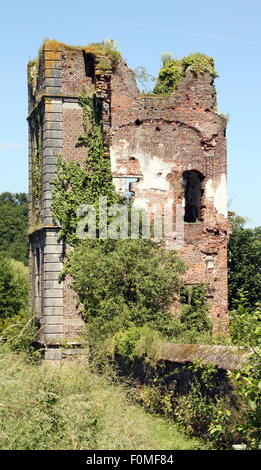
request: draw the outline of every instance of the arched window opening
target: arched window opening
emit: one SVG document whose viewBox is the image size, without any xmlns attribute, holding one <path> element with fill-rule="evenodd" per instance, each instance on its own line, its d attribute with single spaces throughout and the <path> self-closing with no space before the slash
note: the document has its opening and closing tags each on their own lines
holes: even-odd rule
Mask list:
<svg viewBox="0 0 261 470">
<path fill-rule="evenodd" d="M 190 170 L 183 173 L 183 180 L 184 192 L 185 206 L 184 221 L 190 223 L 195 223 L 203 220 L 203 202 L 202 202 L 204 191 L 203 185 L 204 177 L 201 173 L 195 170 Z"/>
</svg>

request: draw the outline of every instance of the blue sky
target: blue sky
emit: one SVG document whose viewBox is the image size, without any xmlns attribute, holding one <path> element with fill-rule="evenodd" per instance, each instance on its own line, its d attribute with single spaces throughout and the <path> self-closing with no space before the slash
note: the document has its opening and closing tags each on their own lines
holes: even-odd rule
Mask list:
<svg viewBox="0 0 261 470">
<path fill-rule="evenodd" d="M 109 38 L 119 41 L 119 49 L 130 67 L 144 66 L 149 74 L 156 76 L 160 67 L 160 53 L 170 50 L 178 59 L 192 52 L 203 52 L 214 57 L 220 78 L 216 80 L 218 95 L 219 112 L 229 114 L 230 118 L 228 128 L 228 165 L 230 210 L 234 210 L 240 215 L 249 217 L 249 226 L 261 225 L 260 204 L 261 169 L 260 158 L 261 60 L 261 0 L 188 0 L 184 2 L 177 0 L 134 0 L 127 2 L 116 0 L 83 1 L 47 0 L 40 2 L 29 0 L 14 0 L 1 3 L 0 34 L 1 38 L 0 45 L 1 66 L 0 83 L 1 96 L 0 157 L 1 162 L 0 185 L 0 193 L 4 191 L 18 192 L 27 190 L 27 126 L 26 122 L 27 106 L 26 63 L 35 57 L 43 39 L 49 38 L 76 45 L 83 45 Z"/>
</svg>

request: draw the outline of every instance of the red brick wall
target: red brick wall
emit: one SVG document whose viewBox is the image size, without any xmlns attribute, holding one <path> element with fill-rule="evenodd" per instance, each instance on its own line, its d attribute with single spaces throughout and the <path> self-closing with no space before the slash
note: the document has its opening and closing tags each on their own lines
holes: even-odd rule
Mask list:
<svg viewBox="0 0 261 470">
<path fill-rule="evenodd" d="M 127 175 L 140 175 L 140 182 L 135 184 L 135 197 L 137 201 L 147 200 L 147 208 L 156 203 L 165 204 L 169 199 L 173 199 L 173 217 L 175 221 L 175 204 L 182 202 L 183 197 L 182 176 L 183 172 L 192 169 L 201 172 L 204 177 L 205 199 L 204 218 L 203 222 L 194 224 L 185 224 L 185 245 L 179 252 L 188 266 L 184 279 L 187 284 L 209 283 L 209 300 L 212 318 L 227 323 L 227 244 L 229 228 L 227 217 L 216 208 L 209 192 L 206 198 L 206 187 L 210 185 L 216 193 L 220 182 L 221 175 L 226 175 L 226 143 L 225 132 L 226 122 L 216 111 L 216 92 L 209 73 L 197 78 L 189 71 L 176 93 L 167 98 L 157 97 L 142 97 L 138 92 L 132 73 L 122 61 L 110 79 L 104 86 L 104 96 L 101 90 L 102 80 L 99 81 L 99 93 L 109 105 L 103 109 L 106 132 L 108 137 L 108 122 L 111 127 L 111 159 L 114 176 Z M 90 77 L 86 77 L 84 59 L 82 51 L 62 47 L 62 93 L 77 96 L 84 84 L 90 94 L 94 93 L 94 85 Z M 75 100 L 73 105 L 63 103 L 63 157 L 83 163 L 86 156 L 86 149 L 75 147 L 75 143 L 82 132 L 82 111 Z M 68 278 L 64 286 L 64 318 L 74 318 L 75 302 L 69 289 L 70 280 Z M 154 188 L 147 181 L 154 164 L 164 170 L 153 176 Z M 67 333 L 71 335 L 73 328 L 68 326 Z M 208 267 L 208 261 L 211 265 L 214 260 L 214 267 Z M 219 194 L 219 199 L 224 197 Z"/>
<path fill-rule="evenodd" d="M 79 137 L 84 131 L 82 123 L 83 116 L 82 115 L 82 109 L 75 103 L 64 103 L 63 106 L 63 158 L 68 161 L 75 161 L 83 164 L 86 158 L 87 154 L 87 149 L 83 147 L 75 147 Z M 77 109 L 69 109 L 65 106 L 73 106 Z"/>
<path fill-rule="evenodd" d="M 181 203 L 184 196 L 182 172 L 193 169 L 201 172 L 204 177 L 204 199 L 205 205 L 203 223 L 185 223 L 185 245 L 178 253 L 185 261 L 188 269 L 184 276 L 185 282 L 189 284 L 208 283 L 208 299 L 210 306 L 210 313 L 216 324 L 220 321 L 225 325 L 227 321 L 227 247 L 228 233 L 230 229 L 227 217 L 214 207 L 214 201 L 206 190 L 208 185 L 212 185 L 215 192 L 220 184 L 222 175 L 226 176 L 226 142 L 225 133 L 226 121 L 216 113 L 216 94 L 212 79 L 208 74 L 196 78 L 189 72 L 176 93 L 167 98 L 149 97 L 140 97 L 135 89 L 132 76 L 122 63 L 112 80 L 112 145 L 111 152 L 114 175 L 140 175 L 140 182 L 135 184 L 135 200 L 145 201 L 148 209 L 155 202 L 164 203 L 170 196 L 173 200 L 173 218 L 175 222 L 175 203 Z M 156 158 L 159 168 L 163 168 L 167 172 L 165 190 L 157 190 L 157 173 L 153 174 L 153 166 Z M 146 171 L 151 171 L 151 178 L 155 182 L 144 189 L 139 189 L 146 178 Z M 225 199 L 225 195 L 219 194 L 219 199 Z"/>
</svg>

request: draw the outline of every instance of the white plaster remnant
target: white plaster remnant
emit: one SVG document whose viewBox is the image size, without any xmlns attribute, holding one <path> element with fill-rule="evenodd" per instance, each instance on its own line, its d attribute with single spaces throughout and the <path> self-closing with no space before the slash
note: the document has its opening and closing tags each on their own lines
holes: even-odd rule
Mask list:
<svg viewBox="0 0 261 470">
<path fill-rule="evenodd" d="M 227 217 L 227 186 L 226 175 L 222 173 L 219 183 L 216 185 L 213 184 L 213 180 L 209 179 L 206 183 L 206 195 L 207 199 L 213 199 L 215 209 L 221 214 Z"/>
<path fill-rule="evenodd" d="M 167 179 L 167 175 L 171 172 L 171 168 L 170 164 L 155 156 L 151 156 L 147 154 L 142 153 L 141 151 L 137 151 L 135 155 L 140 164 L 141 172 L 143 175 L 143 179 L 144 180 L 140 181 L 139 188 L 140 190 L 155 189 L 155 190 L 168 191 L 170 188 L 170 184 Z"/>
<path fill-rule="evenodd" d="M 144 178 L 139 183 L 139 190 L 144 190 L 151 189 L 163 191 L 168 191 L 170 188 L 170 184 L 166 177 L 174 167 L 169 162 L 165 162 L 160 158 L 141 151 L 138 147 L 135 151 L 131 151 L 131 156 L 137 160 L 140 166 L 140 171 Z M 112 173 L 116 172 L 122 174 L 126 174 L 126 165 L 119 163 L 118 159 L 124 157 L 128 157 L 128 151 L 129 143 L 124 140 L 120 140 L 121 145 L 116 148 L 112 147 L 110 152 L 111 158 L 111 163 Z"/>
<path fill-rule="evenodd" d="M 119 158 L 121 158 L 127 154 L 129 154 L 127 150 L 130 144 L 126 140 L 122 139 L 120 139 L 116 148 L 112 146 L 110 149 L 111 168 L 112 172 L 112 173 L 117 172 L 117 173 L 126 174 L 126 165 L 121 165 L 118 161 Z"/>
</svg>

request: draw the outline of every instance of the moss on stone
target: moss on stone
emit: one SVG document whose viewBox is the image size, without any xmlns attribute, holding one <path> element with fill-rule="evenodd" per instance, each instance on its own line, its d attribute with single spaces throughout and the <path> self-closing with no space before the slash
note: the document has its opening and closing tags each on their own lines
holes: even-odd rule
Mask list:
<svg viewBox="0 0 261 470">
<path fill-rule="evenodd" d="M 91 43 L 85 46 L 74 46 L 59 42 L 55 40 L 45 40 L 43 46 L 48 45 L 53 52 L 58 48 L 65 48 L 71 50 L 81 51 L 85 50 L 85 53 L 93 55 L 96 59 L 97 63 L 97 69 L 103 70 L 110 70 L 118 65 L 121 56 L 120 52 L 116 49 L 115 45 L 115 41 L 111 40 L 110 42 L 109 40 L 99 43 Z"/>
</svg>

